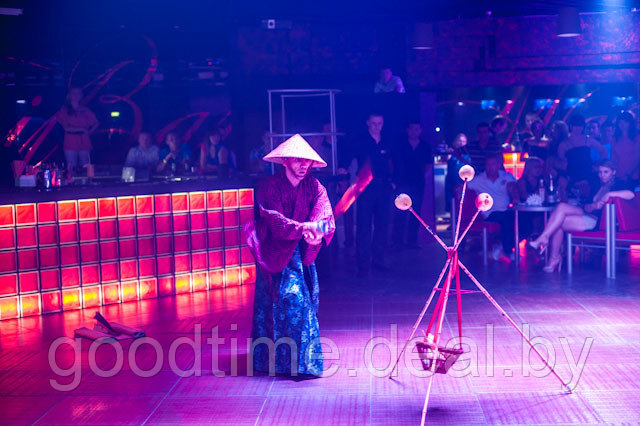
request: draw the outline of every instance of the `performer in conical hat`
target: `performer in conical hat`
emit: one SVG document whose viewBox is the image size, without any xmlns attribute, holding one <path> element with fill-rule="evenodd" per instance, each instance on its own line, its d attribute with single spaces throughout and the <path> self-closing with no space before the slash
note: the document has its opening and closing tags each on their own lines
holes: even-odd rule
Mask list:
<svg viewBox="0 0 640 426">
<path fill-rule="evenodd" d="M 314 261 L 323 244 L 329 244 L 335 229 L 332 209 L 324 186 L 308 173 L 314 167 L 326 167 L 326 163 L 300 135 L 296 134 L 284 142 L 262 159 L 284 165 L 283 172 L 265 179 L 258 185 L 256 193 L 256 219 L 244 227 L 249 246 L 256 259 L 258 273 L 255 289 L 253 326 L 252 335 L 254 342 L 252 350 L 254 370 L 287 375 L 322 375 L 323 368 L 317 312 L 319 291 L 318 280 Z"/>
</svg>

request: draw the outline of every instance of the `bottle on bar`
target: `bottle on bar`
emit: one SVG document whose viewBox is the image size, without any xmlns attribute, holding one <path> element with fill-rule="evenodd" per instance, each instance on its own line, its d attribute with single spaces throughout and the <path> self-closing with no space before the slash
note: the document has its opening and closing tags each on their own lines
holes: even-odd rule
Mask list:
<svg viewBox="0 0 640 426">
<path fill-rule="evenodd" d="M 546 199 L 547 204 L 555 204 L 557 201 L 557 197 L 556 190 L 553 179 L 553 177 L 550 173 L 549 178 L 549 185 L 547 193 L 547 201 Z"/>
</svg>

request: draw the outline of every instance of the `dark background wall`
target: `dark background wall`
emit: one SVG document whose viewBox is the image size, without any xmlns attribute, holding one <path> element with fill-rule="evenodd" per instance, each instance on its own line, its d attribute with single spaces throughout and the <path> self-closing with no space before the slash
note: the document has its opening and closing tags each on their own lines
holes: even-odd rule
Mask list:
<svg viewBox="0 0 640 426">
<path fill-rule="evenodd" d="M 481 99 L 496 99 L 499 111 L 509 99 L 516 101 L 509 115 L 517 121 L 519 110 L 530 111 L 536 98 L 577 97 L 596 92 L 581 108 L 589 115 L 611 115 L 620 107 L 612 105 L 611 96 L 630 96 L 636 99 L 624 108 L 637 106 L 640 65 L 640 13 L 631 11 L 633 1 L 612 9 L 607 1 L 486 2 L 460 1 L 440 2 L 408 1 L 400 3 L 378 1 L 274 2 L 191 1 L 178 4 L 173 1 L 109 1 L 13 2 L 25 12 L 19 17 L 0 16 L 0 132 L 6 134 L 24 114 L 46 120 L 62 104 L 67 85 L 87 86 L 88 92 L 100 85 L 89 106 L 100 116 L 101 132 L 96 143 L 108 149 L 118 142 L 125 149 L 135 135 L 135 107 L 139 110 L 143 128 L 157 131 L 191 113 L 204 112 L 210 114 L 193 137 L 194 144 L 207 127 L 213 126 L 230 110 L 236 147 L 241 162 L 267 126 L 267 88 L 334 88 L 343 90 L 337 98 L 338 127 L 351 134 L 362 131 L 369 110 L 387 110 L 391 126 L 400 131 L 407 119 L 421 117 L 430 138 L 449 138 L 458 131 L 472 132 L 476 121 L 490 119 L 497 111 L 480 109 Z M 409 93 L 403 97 L 374 97 L 371 92 L 380 66 L 387 64 L 404 79 Z M 568 5 L 581 6 L 583 36 L 567 40 L 555 37 L 557 8 Z M 412 51 L 407 37 L 414 21 L 437 20 L 434 50 Z M 309 118 L 299 126 L 317 125 L 328 117 L 324 108 L 309 107 Z M 275 18 L 276 29 L 267 29 L 262 21 Z M 185 134 L 196 117 L 178 127 Z M 49 145 L 59 142 L 60 135 L 52 132 Z M 568 109 L 559 107 L 555 118 L 562 118 Z M 122 112 L 117 121 L 110 118 L 113 109 Z M 436 136 L 436 125 L 444 130 Z"/>
</svg>

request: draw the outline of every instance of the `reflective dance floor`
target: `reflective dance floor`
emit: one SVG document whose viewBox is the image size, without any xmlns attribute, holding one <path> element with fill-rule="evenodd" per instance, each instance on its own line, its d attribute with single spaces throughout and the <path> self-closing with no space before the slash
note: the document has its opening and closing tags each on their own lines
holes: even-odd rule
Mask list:
<svg viewBox="0 0 640 426">
<path fill-rule="evenodd" d="M 356 278 L 352 251 L 339 252 L 332 263 L 331 276 L 321 276 L 320 327 L 324 339 L 326 378 L 296 379 L 251 374 L 247 367 L 247 344 L 252 318 L 253 286 L 246 286 L 101 307 L 101 311 L 108 319 L 144 329 L 150 338 L 145 344 L 129 341 L 96 347 L 84 340 L 78 349 L 57 338 L 72 337 L 74 328 L 92 326 L 94 310 L 76 311 L 0 322 L 0 424 L 146 424 L 205 423 L 263 425 L 419 424 L 427 380 L 412 352 L 402 363 L 396 378 L 386 378 L 392 355 L 406 338 L 445 260 L 441 248 L 429 245 L 422 250 L 391 254 L 394 271 L 374 273 L 366 280 Z M 508 265 L 500 263 L 482 267 L 476 259 L 480 252 L 468 251 L 460 257 L 516 323 L 524 326 L 542 352 L 548 352 L 559 374 L 575 388 L 573 394 L 564 393 L 558 381 L 523 344 L 519 335 L 481 294 L 463 295 L 463 341 L 467 351 L 446 375 L 436 375 L 427 420 L 431 424 L 573 424 L 638 422 L 640 415 L 640 257 L 622 258 L 617 280 L 606 280 L 603 268 L 591 263 L 577 266 L 573 276 L 563 273 L 543 274 L 538 263 L 528 259 L 519 275 Z M 458 334 L 454 300 L 448 307 L 444 331 L 446 340 Z M 218 351 L 212 351 L 212 333 L 218 333 Z M 473 289 L 472 283 L 463 277 L 463 288 Z"/>
</svg>

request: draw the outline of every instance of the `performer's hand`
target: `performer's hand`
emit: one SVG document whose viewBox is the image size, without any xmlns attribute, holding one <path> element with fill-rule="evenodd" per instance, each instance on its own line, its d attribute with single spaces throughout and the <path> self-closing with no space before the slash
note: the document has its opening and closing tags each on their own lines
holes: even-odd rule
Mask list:
<svg viewBox="0 0 640 426">
<path fill-rule="evenodd" d="M 322 234 L 305 233 L 304 236 L 305 242 L 310 245 L 317 245 L 321 244 L 323 238 Z"/>
</svg>

